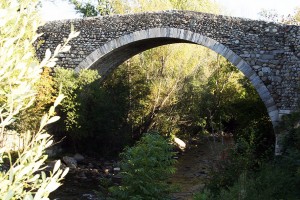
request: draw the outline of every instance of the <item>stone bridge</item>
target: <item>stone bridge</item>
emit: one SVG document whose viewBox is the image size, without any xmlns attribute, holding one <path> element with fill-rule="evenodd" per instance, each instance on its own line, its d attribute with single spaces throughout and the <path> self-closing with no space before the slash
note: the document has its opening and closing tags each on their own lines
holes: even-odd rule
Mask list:
<svg viewBox="0 0 300 200">
<path fill-rule="evenodd" d="M 157 12 L 123 15 L 118 15 L 49 22 L 38 30 L 44 33 L 40 39 L 44 43 L 37 50 L 38 57 L 42 57 L 47 48 L 54 49 L 69 34 L 72 23 L 76 30 L 81 32 L 80 36 L 71 41 L 72 48 L 70 52 L 59 55 L 59 65 L 77 70 L 84 68 L 97 69 L 103 78 L 127 59 L 145 50 L 167 44 L 178 43 L 189 43 L 202 45 L 222 55 L 238 68 L 252 83 L 267 108 L 270 118 L 275 127 L 282 115 L 287 114 L 297 109 L 297 102 L 299 98 L 300 74 L 300 26 L 285 25 L 260 21 L 209 14 L 187 11 L 163 11 Z"/>
</svg>

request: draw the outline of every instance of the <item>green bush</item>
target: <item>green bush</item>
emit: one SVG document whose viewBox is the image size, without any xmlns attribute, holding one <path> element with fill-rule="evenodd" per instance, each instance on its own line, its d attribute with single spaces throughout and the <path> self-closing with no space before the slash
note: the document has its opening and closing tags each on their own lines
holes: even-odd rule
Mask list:
<svg viewBox="0 0 300 200">
<path fill-rule="evenodd" d="M 72 136 L 74 137 L 78 136 L 78 130 L 81 126 L 81 123 L 79 122 L 81 105 L 90 95 L 90 91 L 85 91 L 86 87 L 93 82 L 100 78 L 97 71 L 93 70 L 88 70 L 82 69 L 78 74 L 72 69 L 68 69 L 57 67 L 55 70 L 54 78 L 55 86 L 58 93 L 62 85 L 61 91 L 67 98 L 62 103 L 60 107 L 62 117 L 64 118 L 65 130 L 70 131 L 76 135 Z"/>
<path fill-rule="evenodd" d="M 45 168 L 44 164 L 47 158 L 44 151 L 53 144 L 52 136 L 46 133 L 44 127 L 58 120 L 59 116 L 53 116 L 55 107 L 63 98 L 62 94 L 57 99 L 52 107 L 50 108 L 49 113 L 44 115 L 41 121 L 39 130 L 33 134 L 29 131 L 27 132 L 28 136 L 26 141 L 24 141 L 23 149 L 18 152 L 15 160 L 12 159 L 11 153 L 4 148 L 0 148 L 0 195 L 2 200 L 18 199 L 35 200 L 43 199 L 47 200 L 50 193 L 57 189 L 61 184 L 62 180 L 68 172 L 68 167 L 64 170 L 60 169 L 60 161 L 57 161 L 52 172 L 46 176 Z M 5 158 L 8 158 L 10 165 L 7 171 L 1 169 Z"/>
<path fill-rule="evenodd" d="M 216 175 L 212 178 L 208 188 L 211 189 L 207 192 L 200 193 L 195 196 L 195 200 L 206 200 L 210 199 L 223 200 L 241 199 L 242 200 L 251 200 L 255 199 L 272 200 L 280 199 L 295 200 L 300 199 L 300 144 L 299 112 L 296 112 L 290 115 L 284 116 L 279 129 L 285 135 L 283 145 L 283 154 L 272 160 L 259 160 L 255 155 L 256 152 L 248 151 L 256 148 L 251 148 L 251 143 L 245 143 L 244 139 L 242 143 L 238 143 L 239 147 L 235 149 L 236 154 L 231 155 L 235 161 L 225 164 L 226 168 L 216 173 Z M 239 175 L 239 179 L 235 180 L 237 175 Z M 256 162 L 257 167 L 252 167 Z M 245 152 L 240 155 L 238 153 Z M 226 177 L 231 179 L 229 181 Z"/>
<path fill-rule="evenodd" d="M 219 195 L 212 194 L 214 193 L 210 191 L 197 194 L 194 198 L 194 200 L 257 200 L 281 200 L 285 199 L 290 200 L 295 200 L 299 199 L 300 195 L 299 189 L 300 185 L 300 176 L 295 169 L 291 170 L 290 164 L 285 163 L 285 165 L 282 161 L 281 165 L 275 164 L 265 164 L 259 168 L 258 172 L 245 172 L 240 175 L 238 180 L 231 186 L 226 188 L 227 187 L 222 187 Z"/>
<path fill-rule="evenodd" d="M 54 79 L 57 90 L 62 84 L 62 93 L 65 93 L 66 98 L 59 108 L 58 113 L 63 119 L 61 124 L 58 124 L 52 129 L 58 137 L 62 137 L 67 136 L 65 142 L 72 145 L 67 145 L 73 147 L 70 151 L 78 151 L 90 154 L 95 154 L 105 156 L 111 156 L 117 153 L 119 153 L 130 138 L 127 134 L 123 134 L 128 128 L 126 119 L 127 111 L 126 101 L 122 95 L 126 89 L 120 85 L 114 85 L 118 89 L 112 88 L 107 89 L 107 85 L 100 81 L 100 77 L 96 70 L 81 70 L 78 74 L 73 70 L 61 68 L 56 68 L 55 70 Z"/>
<path fill-rule="evenodd" d="M 248 175 L 242 174 L 237 182 L 232 186 L 227 189 L 223 189 L 220 194 L 221 195 L 215 199 L 226 200 L 238 199 L 245 200 L 252 200 L 256 199 L 260 200 L 292 199 L 294 200 L 299 199 L 300 195 L 299 188 L 300 184 L 299 177 L 295 176 L 295 171 L 291 171 L 289 166 L 285 164 L 283 165 L 268 164 L 261 167 L 258 172 Z"/>
<path fill-rule="evenodd" d="M 15 130 L 20 133 L 26 132 L 26 130 L 30 130 L 34 132 L 36 132 L 39 128 L 39 124 L 40 120 L 44 114 L 46 114 L 51 106 L 54 102 L 55 98 L 58 94 L 57 93 L 55 94 L 53 77 L 50 74 L 52 70 L 52 69 L 48 67 L 44 67 L 42 72 L 40 78 L 34 86 L 34 87 L 36 91 L 35 100 L 31 106 L 25 110 L 20 112 L 15 122 L 10 128 Z"/>
<path fill-rule="evenodd" d="M 171 187 L 167 182 L 167 180 L 171 174 L 175 173 L 175 169 L 174 167 L 175 161 L 172 157 L 171 146 L 168 141 L 158 134 L 156 133 L 146 133 L 134 147 L 126 148 L 124 153 L 121 154 L 122 162 L 121 161 L 122 179 L 121 186 L 111 188 L 112 194 L 113 197 L 119 200 L 136 200 L 140 199 L 147 200 L 164 200 L 169 199 L 169 192 L 171 191 Z"/>
</svg>

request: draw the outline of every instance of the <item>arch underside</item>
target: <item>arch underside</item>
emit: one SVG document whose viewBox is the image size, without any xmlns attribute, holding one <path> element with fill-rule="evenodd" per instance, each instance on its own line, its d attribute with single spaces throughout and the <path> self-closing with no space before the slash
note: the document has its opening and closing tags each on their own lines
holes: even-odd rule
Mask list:
<svg viewBox="0 0 300 200">
<path fill-rule="evenodd" d="M 172 28 L 155 28 L 153 29 L 143 30 L 119 37 L 119 38 L 109 41 L 93 52 L 82 61 L 75 70 L 78 71 L 83 68 L 96 69 L 98 70 L 102 78 L 105 78 L 108 74 L 125 61 L 135 55 L 149 49 L 168 44 L 179 43 L 189 43 L 202 45 L 216 52 L 224 57 L 234 65 L 249 79 L 267 108 L 268 113 L 274 127 L 278 124 L 279 118 L 278 110 L 274 100 L 269 91 L 258 75 L 256 73 L 250 66 L 250 65 L 234 52 L 227 47 L 215 40 L 197 33 L 182 29 Z"/>
</svg>

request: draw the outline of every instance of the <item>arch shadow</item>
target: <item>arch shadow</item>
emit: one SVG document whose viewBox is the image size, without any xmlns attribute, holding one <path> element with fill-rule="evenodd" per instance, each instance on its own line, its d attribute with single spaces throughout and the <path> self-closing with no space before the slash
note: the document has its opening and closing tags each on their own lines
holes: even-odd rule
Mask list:
<svg viewBox="0 0 300 200">
<path fill-rule="evenodd" d="M 151 28 L 153 29 L 142 30 L 131 33 L 112 40 L 104 44 L 87 56 L 74 70 L 78 71 L 81 69 L 97 69 L 102 78 L 105 78 L 108 74 L 125 61 L 131 57 L 146 50 L 167 44 L 180 43 L 190 43 L 204 46 L 221 55 L 238 68 L 250 81 L 258 93 L 265 105 L 274 128 L 279 123 L 279 112 L 273 98 L 265 85 L 260 78 L 247 62 L 244 61 L 241 57 L 224 45 L 215 40 L 200 34 L 187 30 L 175 28 Z"/>
</svg>

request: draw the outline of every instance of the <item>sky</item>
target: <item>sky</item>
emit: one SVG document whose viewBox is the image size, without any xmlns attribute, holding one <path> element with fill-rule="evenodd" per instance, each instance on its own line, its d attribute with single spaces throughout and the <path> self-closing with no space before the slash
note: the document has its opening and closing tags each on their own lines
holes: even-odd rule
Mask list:
<svg viewBox="0 0 300 200">
<path fill-rule="evenodd" d="M 254 19 L 258 19 L 258 15 L 257 14 L 263 9 L 271 10 L 275 10 L 280 16 L 283 15 L 287 16 L 289 14 L 293 14 L 296 7 L 300 7 L 300 0 L 214 0 L 218 3 L 224 8 L 225 12 L 229 13 L 234 16 L 248 18 Z"/>
<path fill-rule="evenodd" d="M 54 20 L 67 19 L 77 18 L 80 16 L 76 14 L 76 13 L 73 6 L 71 6 L 68 2 L 68 0 L 42 0 L 42 5 L 41 14 L 42 18 L 46 21 Z"/>
<path fill-rule="evenodd" d="M 275 10 L 279 15 L 284 15 L 293 14 L 296 7 L 300 7 L 300 0 L 213 0 L 222 6 L 222 11 L 232 16 L 248 18 L 253 19 L 258 19 L 258 13 L 263 9 L 271 10 Z M 68 2 L 68 0 L 43 0 L 42 16 L 45 21 L 53 20 L 77 18 L 80 16 L 75 12 L 73 7 Z"/>
</svg>

